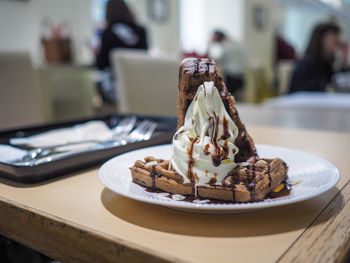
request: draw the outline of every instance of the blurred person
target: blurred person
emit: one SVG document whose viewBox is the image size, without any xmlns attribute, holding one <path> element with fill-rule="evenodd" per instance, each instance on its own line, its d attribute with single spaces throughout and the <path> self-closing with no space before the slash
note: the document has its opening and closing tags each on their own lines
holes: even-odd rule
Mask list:
<svg viewBox="0 0 350 263">
<path fill-rule="evenodd" d="M 119 48 L 144 49 L 147 49 L 148 45 L 147 44 L 146 32 L 144 28 L 136 23 L 133 15 L 130 10 L 126 4 L 123 0 L 109 0 L 106 6 L 106 27 L 101 37 L 101 46 L 97 55 L 96 60 L 96 66 L 102 70 L 108 67 L 110 67 L 109 54 L 112 49 Z"/>
<path fill-rule="evenodd" d="M 118 48 L 143 49 L 145 50 L 148 48 L 146 32 L 144 28 L 136 23 L 133 15 L 131 11 L 123 0 L 109 0 L 106 6 L 106 26 L 101 36 L 100 47 L 97 53 L 95 63 L 96 67 L 104 72 L 101 76 L 101 83 L 99 90 L 102 94 L 103 101 L 111 102 L 115 102 L 115 90 L 114 85 L 115 85 L 111 71 L 110 54 L 111 50 Z"/>
<path fill-rule="evenodd" d="M 222 32 L 217 30 L 213 32 L 212 41 L 210 44 L 208 53 L 209 57 L 215 59 L 224 76 L 226 85 L 229 92 L 235 96 L 237 100 L 242 99 L 244 83 L 244 68 L 247 63 L 247 58 L 245 50 L 236 42 L 234 40 L 230 39 Z"/>
<path fill-rule="evenodd" d="M 275 36 L 275 45 L 276 49 L 275 52 L 276 52 L 275 56 L 276 62 L 279 62 L 281 60 L 295 60 L 296 58 L 296 56 L 294 48 L 279 34 L 278 34 L 276 35 Z"/>
<path fill-rule="evenodd" d="M 289 89 L 289 93 L 300 91 L 326 91 L 327 85 L 331 82 L 331 78 L 334 72 L 333 67 L 335 59 L 335 53 L 339 39 L 340 28 L 336 24 L 330 23 L 318 24 L 314 29 L 303 59 L 298 62 L 294 70 Z"/>
</svg>

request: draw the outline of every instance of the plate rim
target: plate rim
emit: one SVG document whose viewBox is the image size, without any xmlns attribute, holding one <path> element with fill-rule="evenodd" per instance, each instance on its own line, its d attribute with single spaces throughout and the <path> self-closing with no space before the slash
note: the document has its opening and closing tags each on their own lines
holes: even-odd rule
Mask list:
<svg viewBox="0 0 350 263">
<path fill-rule="evenodd" d="M 313 154 L 292 148 L 267 144 L 255 144 L 257 148 L 264 147 L 268 148 L 268 147 L 276 149 L 300 152 L 327 164 L 327 166 L 333 170 L 334 175 L 336 178 L 332 184 L 326 185 L 322 191 L 315 192 L 311 191 L 310 194 L 307 194 L 300 197 L 295 197 L 291 199 L 278 199 L 282 202 L 271 201 L 267 200 L 259 202 L 243 203 L 221 204 L 198 204 L 187 202 L 176 201 L 171 199 L 168 200 L 164 199 L 153 199 L 146 197 L 138 196 L 134 196 L 130 194 L 116 191 L 110 187 L 103 175 L 103 171 L 117 159 L 126 155 L 143 150 L 167 147 L 171 147 L 171 144 L 163 144 L 159 145 L 141 148 L 118 155 L 108 160 L 99 168 L 98 175 L 100 181 L 106 188 L 119 195 L 142 202 L 159 205 L 172 208 L 176 208 L 185 210 L 222 211 L 255 210 L 291 204 L 296 203 L 313 198 L 326 192 L 338 184 L 340 177 L 340 170 L 333 164 L 325 159 Z"/>
</svg>

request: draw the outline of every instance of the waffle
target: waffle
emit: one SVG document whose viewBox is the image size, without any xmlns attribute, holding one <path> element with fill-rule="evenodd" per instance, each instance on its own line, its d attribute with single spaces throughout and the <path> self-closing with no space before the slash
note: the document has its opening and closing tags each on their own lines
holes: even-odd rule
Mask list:
<svg viewBox="0 0 350 263">
<path fill-rule="evenodd" d="M 163 160 L 152 157 L 145 157 L 145 161 L 137 160 L 131 170 L 133 183 L 134 182 L 152 189 L 159 189 L 169 193 L 190 196 L 195 196 L 201 198 L 205 198 L 237 202 L 249 202 L 262 200 L 270 192 L 282 184 L 286 180 L 288 168 L 282 160 L 277 158 L 273 159 L 251 158 L 247 162 L 240 165 L 228 174 L 221 185 L 198 186 L 195 194 L 191 183 L 184 184 L 182 176 L 178 174 L 173 170 L 168 168 L 169 164 L 169 160 Z"/>
<path fill-rule="evenodd" d="M 239 150 L 235 157 L 235 162 L 243 162 L 254 156 L 258 156 L 252 139 L 248 133 L 244 125 L 241 121 L 238 114 L 234 97 L 229 93 L 216 67 L 216 63 L 210 59 L 202 59 L 188 58 L 183 60 L 180 66 L 179 71 L 178 97 L 177 110 L 177 115 L 178 119 L 177 128 L 180 128 L 184 123 L 186 112 L 196 93 L 199 86 L 206 81 L 213 81 L 220 94 L 222 100 L 229 115 L 238 128 L 239 133 L 236 139 L 235 144 Z"/>
<path fill-rule="evenodd" d="M 161 190 L 173 194 L 178 194 L 195 198 L 214 199 L 235 202 L 249 202 L 261 200 L 265 198 L 267 194 L 274 190 L 283 188 L 287 177 L 287 165 L 280 159 L 266 159 L 258 157 L 253 141 L 239 117 L 236 107 L 235 99 L 228 91 L 221 77 L 216 68 L 215 61 L 208 59 L 196 59 L 191 58 L 183 60 L 179 70 L 178 99 L 178 106 L 177 110 L 178 120 L 178 129 L 183 126 L 187 110 L 195 95 L 199 86 L 206 81 L 213 81 L 220 94 L 221 98 L 228 113 L 238 129 L 238 135 L 234 143 L 238 147 L 239 151 L 235 156 L 236 168 L 229 173 L 219 185 L 214 182 L 204 186 L 202 185 L 196 186 L 193 180 L 189 183 L 184 183 L 183 177 L 170 167 L 168 160 L 157 159 L 153 157 L 147 157 L 143 160 L 139 160 L 130 168 L 133 182 L 146 187 Z"/>
</svg>

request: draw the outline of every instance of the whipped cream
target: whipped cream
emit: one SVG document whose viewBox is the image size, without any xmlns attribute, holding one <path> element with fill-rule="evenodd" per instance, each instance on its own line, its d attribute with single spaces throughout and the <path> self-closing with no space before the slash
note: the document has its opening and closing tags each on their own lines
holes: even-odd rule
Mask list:
<svg viewBox="0 0 350 263">
<path fill-rule="evenodd" d="M 170 162 L 170 166 L 183 177 L 185 183 L 191 183 L 196 194 L 196 187 L 202 185 L 220 184 L 230 171 L 234 169 L 237 165 L 234 161 L 234 156 L 238 153 L 238 149 L 234 144 L 236 138 L 238 134 L 238 128 L 232 120 L 226 110 L 219 93 L 213 82 L 204 82 L 198 89 L 194 98 L 187 110 L 184 125 L 178 129 L 173 138 L 172 143 L 172 156 Z"/>
</svg>

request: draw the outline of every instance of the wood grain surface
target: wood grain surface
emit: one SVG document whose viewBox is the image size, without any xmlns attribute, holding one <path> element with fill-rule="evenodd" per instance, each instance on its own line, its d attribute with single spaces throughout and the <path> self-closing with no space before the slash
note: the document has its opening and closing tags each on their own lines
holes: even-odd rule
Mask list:
<svg viewBox="0 0 350 263">
<path fill-rule="evenodd" d="M 53 258 L 59 259 L 64 262 L 148 262 L 161 262 L 180 261 L 176 259 L 167 257 L 167 260 L 161 257 L 159 252 L 150 255 L 150 251 L 140 250 L 136 249 L 133 245 L 121 240 L 109 236 L 68 221 L 46 214 L 42 212 L 2 198 L 0 201 L 0 234 L 19 241 L 25 245 L 41 252 Z"/>
<path fill-rule="evenodd" d="M 348 182 L 316 219 L 286 252 L 279 260 L 280 263 L 289 262 L 320 262 L 345 262 L 345 258 L 350 248 L 350 183 Z"/>
<path fill-rule="evenodd" d="M 312 262 L 315 256 L 313 250 L 325 249 L 322 259 L 336 262 L 341 260 L 347 248 L 349 217 L 348 208 L 350 168 L 347 156 L 350 148 L 350 134 L 329 132 L 256 127 L 249 127 L 249 131 L 257 143 L 262 143 L 288 147 L 308 152 L 326 159 L 335 164 L 341 172 L 341 178 L 337 186 L 322 195 L 299 203 L 241 214 L 215 215 L 187 213 L 133 200 L 117 195 L 105 188 L 98 180 L 98 169 L 86 170 L 42 183 L 31 185 L 19 184 L 0 178 L 0 233 L 14 239 L 56 259 L 65 262 L 232 262 L 262 262 L 288 261 Z"/>
</svg>

